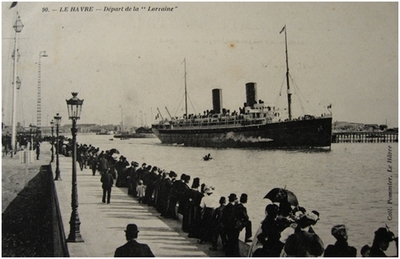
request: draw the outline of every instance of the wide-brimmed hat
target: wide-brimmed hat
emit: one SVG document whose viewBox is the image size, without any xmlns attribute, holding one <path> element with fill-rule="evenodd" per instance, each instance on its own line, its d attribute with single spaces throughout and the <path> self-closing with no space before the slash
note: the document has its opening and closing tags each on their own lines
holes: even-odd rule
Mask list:
<svg viewBox="0 0 400 259">
<path fill-rule="evenodd" d="M 126 228 L 125 232 L 130 233 L 137 233 L 139 232 L 138 228 L 136 224 L 128 224 Z"/>
<path fill-rule="evenodd" d="M 394 240 L 395 238 L 395 237 L 394 233 L 387 229 L 382 227 L 383 228 L 379 228 L 376 232 L 375 230 L 375 239 L 381 240 L 383 241 L 390 242 Z"/>
<path fill-rule="evenodd" d="M 210 186 L 206 186 L 204 189 L 204 192 L 208 194 L 212 194 L 214 191 L 214 187 Z"/>
<path fill-rule="evenodd" d="M 300 217 L 297 221 L 300 227 L 303 228 L 316 224 L 319 219 L 319 218 L 316 214 L 312 213 L 307 213 L 300 216 Z"/>
</svg>

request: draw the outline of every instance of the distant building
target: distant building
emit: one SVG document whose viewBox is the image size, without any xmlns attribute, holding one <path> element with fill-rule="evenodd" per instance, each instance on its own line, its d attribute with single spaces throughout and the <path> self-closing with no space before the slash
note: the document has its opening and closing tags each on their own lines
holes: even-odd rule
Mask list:
<svg viewBox="0 0 400 259">
<path fill-rule="evenodd" d="M 100 129 L 98 129 L 98 126 L 97 124 L 77 124 L 76 127 L 77 127 L 77 131 L 81 133 L 85 133 L 96 132 L 98 130 L 100 131 Z M 72 128 L 72 124 L 66 124 L 62 126 L 62 127 L 65 132 L 68 128 L 70 130 Z"/>
<path fill-rule="evenodd" d="M 384 131 L 388 129 L 387 125 L 370 124 L 356 123 L 351 122 L 335 121 L 332 126 L 333 126 L 333 131 L 336 132 L 346 132 L 365 131 Z"/>
<path fill-rule="evenodd" d="M 378 124 L 365 124 L 364 126 L 364 130 L 368 131 L 372 131 L 379 130 L 379 128 Z"/>
</svg>

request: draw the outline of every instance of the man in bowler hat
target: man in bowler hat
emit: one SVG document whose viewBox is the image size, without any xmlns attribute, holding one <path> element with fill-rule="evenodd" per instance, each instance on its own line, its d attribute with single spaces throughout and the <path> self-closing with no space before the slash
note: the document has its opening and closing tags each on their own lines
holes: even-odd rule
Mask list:
<svg viewBox="0 0 400 259">
<path fill-rule="evenodd" d="M 136 240 L 138 236 L 139 231 L 136 224 L 128 224 L 125 231 L 125 235 L 128 242 L 122 246 L 118 247 L 115 252 L 114 257 L 155 257 L 150 248 L 147 244 L 142 244 L 137 242 Z"/>
<path fill-rule="evenodd" d="M 110 202 L 111 192 L 113 184 L 113 178 L 109 170 L 105 172 L 104 172 L 101 177 L 102 187 L 103 191 L 102 202 L 105 203 L 106 201 L 106 195 L 107 197 L 107 204 L 111 203 Z"/>
</svg>

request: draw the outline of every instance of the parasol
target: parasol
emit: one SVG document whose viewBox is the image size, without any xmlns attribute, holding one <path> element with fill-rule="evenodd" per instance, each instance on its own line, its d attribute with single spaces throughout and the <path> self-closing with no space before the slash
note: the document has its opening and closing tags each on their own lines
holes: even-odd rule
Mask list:
<svg viewBox="0 0 400 259">
<path fill-rule="evenodd" d="M 291 205 L 296 206 L 299 204 L 297 198 L 294 193 L 286 189 L 282 188 L 274 188 L 266 194 L 264 198 L 268 198 L 269 199 L 273 202 L 277 202 L 279 203 L 283 202 L 287 202 Z"/>
</svg>

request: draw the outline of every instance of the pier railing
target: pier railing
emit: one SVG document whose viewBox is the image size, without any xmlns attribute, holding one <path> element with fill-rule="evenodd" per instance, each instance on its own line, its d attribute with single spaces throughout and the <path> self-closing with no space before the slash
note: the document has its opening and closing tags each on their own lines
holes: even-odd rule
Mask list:
<svg viewBox="0 0 400 259">
<path fill-rule="evenodd" d="M 58 197 L 54 181 L 54 177 L 51 164 L 47 166 L 42 166 L 41 170 L 45 169 L 47 170 L 50 182 L 50 194 L 52 214 L 52 223 L 51 221 L 53 232 L 53 253 L 55 257 L 69 257 L 69 253 L 68 248 L 66 242 L 65 234 L 63 226 L 60 208 L 59 204 Z"/>
<path fill-rule="evenodd" d="M 383 132 L 336 132 L 332 133 L 332 143 L 391 143 L 398 142 L 398 132 L 390 131 L 387 131 Z"/>
</svg>

